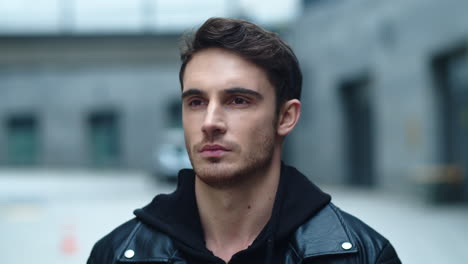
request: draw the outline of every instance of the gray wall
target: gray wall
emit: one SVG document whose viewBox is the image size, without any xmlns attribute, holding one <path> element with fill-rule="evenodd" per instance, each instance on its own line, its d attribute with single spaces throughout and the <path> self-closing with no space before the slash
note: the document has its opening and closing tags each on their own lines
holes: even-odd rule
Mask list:
<svg viewBox="0 0 468 264">
<path fill-rule="evenodd" d="M 303 113 L 298 130 L 289 141 L 297 150 L 294 156 L 295 164 L 313 178 L 319 181 L 331 183 L 346 183 L 347 172 L 344 150 L 343 133 L 347 133 L 344 127 L 338 89 L 340 82 L 364 75 L 370 76 L 371 107 L 373 108 L 375 168 L 376 185 L 394 190 L 410 190 L 414 178 L 429 168 L 438 166 L 437 129 L 434 85 L 430 62 L 434 55 L 468 44 L 468 2 L 461 0 L 440 1 L 436 0 L 402 0 L 386 1 L 361 0 L 357 1 L 323 1 L 309 6 L 294 27 L 289 39 L 299 58 L 304 72 Z"/>
<path fill-rule="evenodd" d="M 61 166 L 70 167 L 91 165 L 89 143 L 86 125 L 86 121 L 90 113 L 97 110 L 114 110 L 120 115 L 121 168 L 147 168 L 151 166 L 151 156 L 159 136 L 168 122 L 167 103 L 173 98 L 178 98 L 180 93 L 178 78 L 178 36 L 131 36 L 34 37 L 2 37 L 0 41 L 0 118 L 2 125 L 0 132 L 0 147 L 6 145 L 6 137 L 3 120 L 16 113 L 36 113 L 39 122 L 40 154 L 39 166 Z M 7 165 L 6 148 L 0 149 L 0 164 Z"/>
</svg>

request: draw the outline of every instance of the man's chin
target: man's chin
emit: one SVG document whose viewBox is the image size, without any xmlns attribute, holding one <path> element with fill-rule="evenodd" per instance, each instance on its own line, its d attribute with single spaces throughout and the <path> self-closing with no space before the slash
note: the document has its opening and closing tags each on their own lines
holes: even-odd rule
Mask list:
<svg viewBox="0 0 468 264">
<path fill-rule="evenodd" d="M 237 169 L 233 167 L 218 161 L 218 162 L 209 163 L 194 167 L 195 172 L 197 176 L 203 183 L 217 189 L 221 188 L 223 189 L 231 187 L 241 180 L 243 175 L 239 173 Z"/>
</svg>

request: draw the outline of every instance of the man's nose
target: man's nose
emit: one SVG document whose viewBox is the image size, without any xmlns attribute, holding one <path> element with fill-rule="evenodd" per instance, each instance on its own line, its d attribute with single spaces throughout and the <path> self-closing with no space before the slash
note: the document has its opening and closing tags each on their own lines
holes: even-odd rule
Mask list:
<svg viewBox="0 0 468 264">
<path fill-rule="evenodd" d="M 217 136 L 226 133 L 226 124 L 224 119 L 224 115 L 222 106 L 216 103 L 209 103 L 205 115 L 203 122 L 202 129 L 203 133 L 209 138 L 207 139 L 212 139 Z"/>
</svg>

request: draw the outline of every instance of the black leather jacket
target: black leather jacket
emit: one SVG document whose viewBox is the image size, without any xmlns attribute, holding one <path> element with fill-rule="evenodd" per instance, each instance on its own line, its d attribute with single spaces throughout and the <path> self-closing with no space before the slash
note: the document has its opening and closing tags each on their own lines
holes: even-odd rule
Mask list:
<svg viewBox="0 0 468 264">
<path fill-rule="evenodd" d="M 342 211 L 330 202 L 315 215 L 298 228 L 284 245 L 281 263 L 289 264 L 310 263 L 318 264 L 322 263 L 333 264 L 396 264 L 401 263 L 394 249 L 389 241 L 358 219 Z M 182 252 L 178 251 L 170 237 L 148 226 L 137 219 L 133 219 L 119 227 L 95 245 L 88 260 L 88 264 L 140 263 L 164 263 L 183 264 L 188 263 Z"/>
</svg>

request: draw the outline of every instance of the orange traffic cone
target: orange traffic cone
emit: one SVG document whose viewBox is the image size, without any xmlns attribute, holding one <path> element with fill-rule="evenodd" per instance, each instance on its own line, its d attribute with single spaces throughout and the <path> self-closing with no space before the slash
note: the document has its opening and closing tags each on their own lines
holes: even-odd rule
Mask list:
<svg viewBox="0 0 468 264">
<path fill-rule="evenodd" d="M 76 237 L 73 228 L 69 228 L 69 229 L 66 234 L 61 241 L 61 245 L 60 245 L 62 253 L 66 255 L 73 255 L 77 252 L 78 248 L 77 238 Z"/>
</svg>

